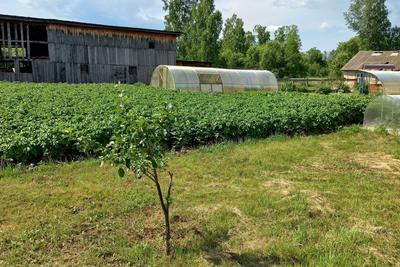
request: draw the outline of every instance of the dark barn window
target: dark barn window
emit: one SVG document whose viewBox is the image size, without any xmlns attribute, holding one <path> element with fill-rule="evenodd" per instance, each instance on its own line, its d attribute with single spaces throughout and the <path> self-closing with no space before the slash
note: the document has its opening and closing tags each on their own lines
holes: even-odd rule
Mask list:
<svg viewBox="0 0 400 267">
<path fill-rule="evenodd" d="M 136 83 L 138 81 L 137 76 L 137 67 L 135 66 L 129 66 L 128 72 L 129 74 L 129 83 Z"/>
<path fill-rule="evenodd" d="M 47 44 L 35 43 L 32 42 L 31 45 L 31 57 L 34 58 L 48 58 L 49 56 L 48 46 Z"/>
<path fill-rule="evenodd" d="M 0 72 L 15 72 L 15 68 L 14 61 L 0 61 Z"/>
<path fill-rule="evenodd" d="M 154 41 L 150 41 L 149 44 L 149 49 L 155 49 L 155 42 Z"/>
<path fill-rule="evenodd" d="M 21 61 L 19 65 L 20 73 L 32 73 L 32 62 L 30 61 Z"/>
<path fill-rule="evenodd" d="M 49 56 L 48 43 L 48 39 L 46 26 L 42 25 L 30 25 L 29 29 L 30 43 L 30 54 L 32 58 L 48 58 Z"/>
<path fill-rule="evenodd" d="M 89 65 L 87 64 L 81 64 L 80 67 L 81 74 L 89 74 Z"/>
</svg>

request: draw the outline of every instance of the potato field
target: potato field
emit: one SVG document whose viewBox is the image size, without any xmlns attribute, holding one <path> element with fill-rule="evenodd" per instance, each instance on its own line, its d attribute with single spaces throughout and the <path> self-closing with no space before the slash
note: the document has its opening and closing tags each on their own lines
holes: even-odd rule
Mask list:
<svg viewBox="0 0 400 267">
<path fill-rule="evenodd" d="M 245 92 L 226 95 L 194 93 L 161 90 L 142 85 L 121 85 L 103 84 L 83 85 L 0 83 L 0 164 L 35 163 L 45 160 L 65 160 L 98 155 L 111 138 L 116 125 L 116 115 L 122 100 L 121 95 L 128 99 L 128 105 L 139 113 L 144 115 L 154 111 L 166 103 L 171 103 L 175 111 L 175 122 L 170 126 L 167 141 L 171 148 L 178 149 L 229 140 L 240 140 L 250 138 L 264 138 L 275 134 L 296 135 L 305 135 L 331 132 L 342 126 L 361 123 L 363 118 L 363 112 L 370 98 L 356 95 L 321 95 L 290 93 Z"/>
</svg>

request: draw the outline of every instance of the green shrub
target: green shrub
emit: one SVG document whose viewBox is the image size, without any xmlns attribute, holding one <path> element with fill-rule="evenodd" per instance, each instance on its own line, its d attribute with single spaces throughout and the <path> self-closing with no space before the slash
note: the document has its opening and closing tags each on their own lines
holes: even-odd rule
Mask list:
<svg viewBox="0 0 400 267">
<path fill-rule="evenodd" d="M 327 95 L 332 93 L 333 92 L 331 88 L 326 86 L 325 86 L 318 88 L 316 91 L 317 93 Z"/>
<path fill-rule="evenodd" d="M 337 85 L 336 87 L 338 91 L 339 92 L 346 93 L 350 93 L 351 91 L 351 90 L 350 86 L 343 81 L 340 81 Z"/>
<path fill-rule="evenodd" d="M 280 88 L 279 90 L 283 92 L 295 92 L 297 88 L 296 89 L 296 85 L 292 82 L 287 82 L 280 84 Z"/>
<path fill-rule="evenodd" d="M 310 92 L 307 88 L 302 86 L 298 86 L 292 82 L 285 82 L 280 85 L 280 91 L 283 92 L 295 92 L 308 93 Z"/>
</svg>

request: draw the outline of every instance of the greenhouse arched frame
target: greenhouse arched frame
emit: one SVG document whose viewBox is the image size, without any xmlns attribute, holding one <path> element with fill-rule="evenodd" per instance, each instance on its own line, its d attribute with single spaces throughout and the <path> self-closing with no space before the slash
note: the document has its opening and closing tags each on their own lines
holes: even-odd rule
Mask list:
<svg viewBox="0 0 400 267">
<path fill-rule="evenodd" d="M 276 77 L 272 72 L 264 70 L 246 70 L 226 69 L 212 68 L 194 67 L 178 66 L 160 65 L 154 70 L 151 82 L 152 86 L 166 89 L 170 89 L 206 92 L 226 93 L 247 90 L 278 90 L 278 83 Z"/>
<path fill-rule="evenodd" d="M 393 133 L 398 134 L 400 133 L 400 72 L 390 71 L 363 71 L 367 75 L 373 76 L 376 79 L 382 84 L 382 95 L 374 99 L 368 106 L 365 112 L 364 117 L 364 127 L 371 128 L 384 127 Z"/>
</svg>

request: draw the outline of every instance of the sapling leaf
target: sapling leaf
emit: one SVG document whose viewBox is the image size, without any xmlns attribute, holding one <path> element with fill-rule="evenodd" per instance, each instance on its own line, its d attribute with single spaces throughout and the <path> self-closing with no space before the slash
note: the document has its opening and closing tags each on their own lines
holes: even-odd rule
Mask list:
<svg viewBox="0 0 400 267">
<path fill-rule="evenodd" d="M 119 168 L 118 173 L 118 174 L 122 179 L 125 175 L 125 172 L 123 168 Z"/>
</svg>

